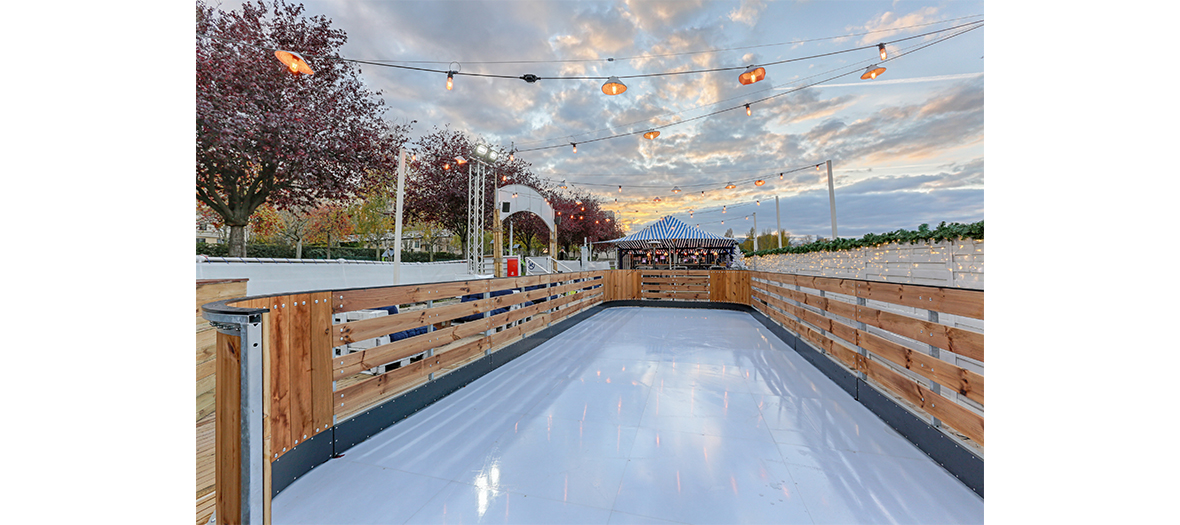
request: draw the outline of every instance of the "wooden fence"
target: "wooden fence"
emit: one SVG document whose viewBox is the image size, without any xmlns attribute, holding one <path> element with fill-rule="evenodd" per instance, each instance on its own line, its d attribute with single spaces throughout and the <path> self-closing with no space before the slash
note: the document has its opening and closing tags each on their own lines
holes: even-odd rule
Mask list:
<svg viewBox="0 0 1180 525">
<path fill-rule="evenodd" d="M 870 382 L 893 394 L 983 446 L 983 334 L 938 322 L 938 314 L 983 320 L 983 292 L 736 270 L 608 270 L 588 272 L 293 294 L 229 301 L 228 306 L 262 310 L 263 448 L 266 457 L 265 516 L 269 518 L 270 464 L 307 440 L 368 409 L 464 366 L 569 316 L 605 301 L 675 301 L 726 302 L 751 306 Z M 235 523 L 240 511 L 240 433 L 235 420 L 217 427 L 217 514 L 219 523 Z M 218 334 L 217 412 L 222 421 L 237 416 L 239 337 Z M 978 372 L 937 358 L 938 351 L 950 352 L 977 364 Z M 978 406 L 963 405 L 941 394 L 938 389 L 956 392 Z"/>
</svg>

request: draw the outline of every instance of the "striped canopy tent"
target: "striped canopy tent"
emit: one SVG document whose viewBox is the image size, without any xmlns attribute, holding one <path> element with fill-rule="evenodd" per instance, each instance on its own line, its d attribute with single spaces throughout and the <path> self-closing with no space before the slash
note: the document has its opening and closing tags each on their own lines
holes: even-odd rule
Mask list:
<svg viewBox="0 0 1180 525">
<path fill-rule="evenodd" d="M 715 235 L 688 225 L 672 216 L 665 216 L 653 224 L 636 233 L 617 239 L 601 242 L 616 244 L 619 249 L 645 249 L 652 248 L 650 241 L 660 241 L 660 248 L 670 246 L 676 248 L 731 248 L 737 244 L 734 239 Z"/>
</svg>

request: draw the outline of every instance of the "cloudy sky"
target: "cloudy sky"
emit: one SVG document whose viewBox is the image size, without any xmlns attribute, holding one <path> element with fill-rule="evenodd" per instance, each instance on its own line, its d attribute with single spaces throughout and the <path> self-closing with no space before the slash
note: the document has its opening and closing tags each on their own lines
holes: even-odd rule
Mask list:
<svg viewBox="0 0 1180 525">
<path fill-rule="evenodd" d="M 766 80 L 746 87 L 737 82 L 740 70 L 624 78 L 628 91 L 615 97 L 602 94 L 603 80 L 544 79 L 532 84 L 518 80 L 457 75 L 453 91 L 445 90 L 445 74 L 365 65 L 361 73 L 368 86 L 383 93 L 390 121 L 415 121 L 415 135 L 447 125 L 508 149 L 515 147 L 540 177 L 597 193 L 631 232 L 668 213 L 719 235 L 732 227 L 739 238 L 749 231 L 756 212 L 759 231 L 775 228 L 774 197 L 779 196 L 782 229 L 796 235 L 831 235 L 826 169 L 792 170 L 832 160 L 839 234 L 846 237 L 947 222 L 971 222 L 984 219 L 984 27 L 938 42 L 942 38 L 972 27 L 950 28 L 984 21 L 984 2 L 781 1 L 567 2 L 523 1 L 306 1 L 307 14 L 327 16 L 349 36 L 345 57 L 423 68 L 509 76 L 590 77 L 645 75 L 791 61 L 767 67 Z M 859 80 L 866 67 L 880 61 L 875 44 L 888 43 L 887 71 L 876 81 Z M 658 127 L 662 133 L 655 141 L 642 138 L 642 131 Z M 238 2 L 224 2 L 221 9 L 234 9 Z"/>
</svg>

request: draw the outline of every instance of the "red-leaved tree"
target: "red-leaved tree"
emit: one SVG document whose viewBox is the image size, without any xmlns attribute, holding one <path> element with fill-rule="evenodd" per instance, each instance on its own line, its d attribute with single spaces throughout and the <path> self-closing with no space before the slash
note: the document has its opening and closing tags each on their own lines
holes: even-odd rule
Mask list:
<svg viewBox="0 0 1180 525">
<path fill-rule="evenodd" d="M 230 256 L 245 256 L 244 229 L 252 212 L 266 201 L 280 209 L 351 196 L 366 169 L 388 169 L 395 150 L 403 144 L 409 125 L 391 126 L 382 119 L 382 101 L 363 87 L 357 67 L 340 59 L 339 50 L 346 40 L 344 31 L 332 28 L 329 20 L 322 16 L 304 17 L 303 6 L 283 3 L 245 2 L 239 11 L 225 12 L 197 0 L 196 13 L 196 198 L 220 215 L 230 229 Z M 276 48 L 301 53 L 315 74 L 293 76 L 275 57 Z"/>
<path fill-rule="evenodd" d="M 433 131 L 412 144 L 416 157 L 407 176 L 405 195 L 408 214 L 417 220 L 440 224 L 463 240 L 464 253 L 467 253 L 468 205 L 468 180 L 476 168 L 472 150 L 475 145 L 463 133 L 445 128 Z M 507 184 L 523 184 L 538 188 L 538 182 L 529 169 L 529 164 L 518 157 L 511 161 L 503 154 L 486 175 L 484 190 L 485 215 L 484 223 L 489 231 L 493 228 L 495 197 L 495 188 Z M 456 157 L 466 159 L 465 163 L 459 164 Z"/>
</svg>

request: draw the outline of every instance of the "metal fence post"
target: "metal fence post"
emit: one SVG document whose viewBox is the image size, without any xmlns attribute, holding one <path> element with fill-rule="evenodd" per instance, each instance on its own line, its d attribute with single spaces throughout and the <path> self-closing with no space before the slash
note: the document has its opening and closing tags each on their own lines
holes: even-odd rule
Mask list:
<svg viewBox="0 0 1180 525">
<path fill-rule="evenodd" d="M 203 316 L 221 333 L 240 338 L 239 392 L 240 426 L 240 480 L 240 502 L 241 515 L 238 520 L 223 517 L 223 521 L 238 521 L 244 525 L 265 523 L 264 511 L 266 498 L 264 487 L 265 460 L 263 442 L 264 413 L 263 408 L 263 359 L 261 314 L 225 314 L 204 312 Z"/>
</svg>

